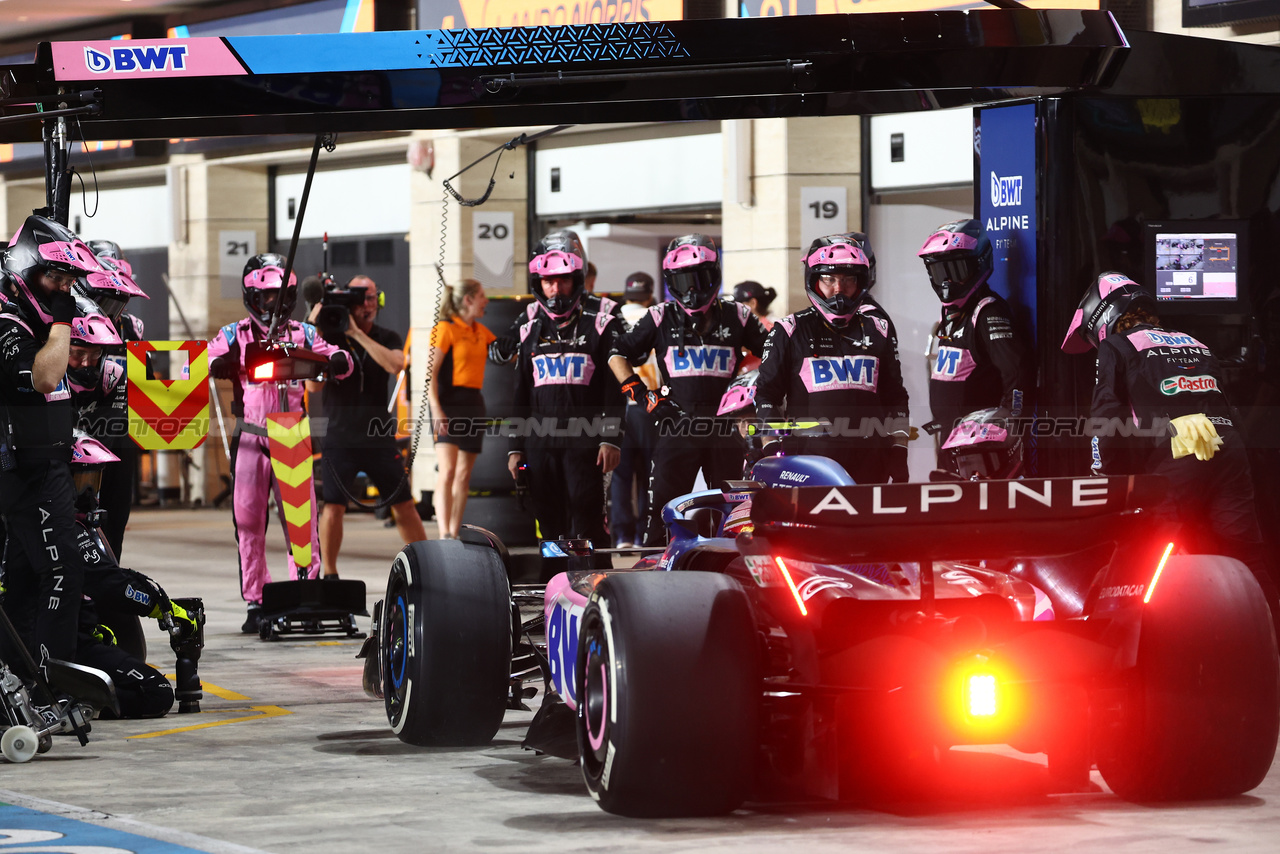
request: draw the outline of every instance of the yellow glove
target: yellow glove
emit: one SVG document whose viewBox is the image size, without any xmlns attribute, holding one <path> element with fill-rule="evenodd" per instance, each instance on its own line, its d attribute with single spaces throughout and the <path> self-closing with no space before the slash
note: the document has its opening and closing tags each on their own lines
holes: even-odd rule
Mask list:
<svg viewBox="0 0 1280 854">
<path fill-rule="evenodd" d="M 1171 423 L 1177 433 L 1171 438 L 1172 458 L 1177 459 L 1193 454 L 1201 461 L 1210 460 L 1223 443 L 1213 423 L 1201 412 L 1172 419 Z"/>
</svg>

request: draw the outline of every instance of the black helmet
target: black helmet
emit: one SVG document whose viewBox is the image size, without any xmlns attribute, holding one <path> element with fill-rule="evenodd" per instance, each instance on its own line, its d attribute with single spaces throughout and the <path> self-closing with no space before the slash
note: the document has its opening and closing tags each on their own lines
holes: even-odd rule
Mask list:
<svg viewBox="0 0 1280 854">
<path fill-rule="evenodd" d="M 545 235 L 535 246 L 529 265 L 529 289 L 547 314 L 554 319 L 564 319 L 576 309 L 584 292 L 586 256 L 579 236 L 573 230 L 558 230 Z M 547 298 L 541 286 L 542 278 L 572 276 L 572 288 L 570 294 Z"/>
<path fill-rule="evenodd" d="M 877 263 L 874 251 L 867 235 L 861 232 L 848 232 L 843 235 L 861 248 L 868 261 L 868 278 L 865 290 L 870 291 L 876 285 Z"/>
<path fill-rule="evenodd" d="M 644 302 L 652 298 L 654 290 L 654 280 L 647 272 L 638 271 L 628 276 L 625 285 L 625 299 L 630 302 Z"/>
<path fill-rule="evenodd" d="M 278 301 L 283 300 L 283 317 L 287 318 L 291 314 L 296 302 L 297 290 L 297 277 L 291 270 L 287 287 L 282 287 L 286 258 L 276 253 L 261 253 L 250 258 L 243 269 L 242 290 L 243 302 L 254 321 L 264 331 L 269 330 Z"/>
<path fill-rule="evenodd" d="M 939 456 L 939 463 L 945 479 L 957 478 L 963 480 L 1010 479 L 1018 476 L 1022 468 L 1023 457 L 1020 437 L 1009 433 L 1006 423 L 995 407 L 969 413 L 958 422 L 942 446 Z"/>
<path fill-rule="evenodd" d="M 708 309 L 719 293 L 722 277 L 720 252 L 711 236 L 695 233 L 673 239 L 668 245 L 663 261 L 663 276 L 666 287 L 674 301 L 687 313 L 701 313 Z"/>
<path fill-rule="evenodd" d="M 0 268 L 6 280 L 3 287 L 5 297 L 16 303 L 18 311 L 31 326 L 43 327 L 52 323 L 44 292 L 37 280 L 46 270 L 53 270 L 79 278 L 103 271 L 93 251 L 70 230 L 56 222 L 41 216 L 33 215 L 28 217 L 3 252 Z"/>
<path fill-rule="evenodd" d="M 114 241 L 102 239 L 86 241 L 88 245 L 99 259 L 106 258 L 110 259 L 114 262 L 114 268 L 132 276 L 132 267 L 121 247 Z"/>
<path fill-rule="evenodd" d="M 940 225 L 926 240 L 917 255 L 923 259 L 932 286 L 942 303 L 947 306 L 963 305 L 972 293 L 990 277 L 993 267 L 993 249 L 981 223 L 976 218 L 955 221 Z"/>
<path fill-rule="evenodd" d="M 1121 273 L 1105 272 L 1098 276 L 1087 289 L 1074 315 L 1061 347 L 1064 352 L 1072 354 L 1083 353 L 1098 346 L 1099 342 L 1114 332 L 1116 322 L 1132 308 L 1141 308 L 1153 313 L 1157 310 L 1155 299 L 1147 290 Z"/>
<path fill-rule="evenodd" d="M 819 238 L 813 241 L 802 259 L 805 289 L 810 301 L 828 322 L 837 327 L 842 327 L 848 324 L 857 310 L 870 285 L 871 262 L 862 245 L 849 234 L 839 234 Z M 858 280 L 858 293 L 852 296 L 837 294 L 829 299 L 822 296 L 816 289 L 820 275 L 852 275 Z"/>
</svg>

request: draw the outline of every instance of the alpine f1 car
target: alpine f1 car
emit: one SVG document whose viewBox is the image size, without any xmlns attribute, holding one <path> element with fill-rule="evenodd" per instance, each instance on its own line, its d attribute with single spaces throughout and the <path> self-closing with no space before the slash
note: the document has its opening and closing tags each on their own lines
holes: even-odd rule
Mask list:
<svg viewBox="0 0 1280 854">
<path fill-rule="evenodd" d="M 579 758 L 587 790 L 608 812 L 639 816 L 714 815 L 783 790 L 842 800 L 909 786 L 942 748 L 993 743 L 1048 756 L 1050 772 L 1068 784 L 1084 785 L 1094 765 L 1117 796 L 1136 801 L 1217 798 L 1242 793 L 1260 784 L 1271 765 L 1280 728 L 1280 661 L 1271 616 L 1258 584 L 1243 564 L 1225 557 L 1179 553 L 1176 528 L 1161 510 L 1164 481 L 1143 477 L 1029 479 L 857 486 L 829 459 L 766 456 L 746 481 L 680 498 L 663 509 L 671 538 L 667 549 L 627 570 L 594 569 L 595 556 L 571 542 L 543 543 L 543 555 L 570 564 L 543 587 L 508 584 L 505 547 L 488 533 L 472 528 L 459 540 L 413 543 L 396 556 L 371 642 L 365 688 L 383 698 L 395 734 L 412 744 L 487 744 L 510 709 L 533 693 L 524 683 L 541 679 L 547 688 L 524 744 L 553 755 Z"/>
</svg>

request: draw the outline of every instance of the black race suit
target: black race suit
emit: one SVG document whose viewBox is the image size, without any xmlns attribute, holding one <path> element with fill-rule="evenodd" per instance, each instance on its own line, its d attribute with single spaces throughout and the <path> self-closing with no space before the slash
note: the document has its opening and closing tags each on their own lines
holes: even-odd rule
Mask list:
<svg viewBox="0 0 1280 854">
<path fill-rule="evenodd" d="M 1015 326 L 1012 314 L 1006 302 L 983 284 L 970 298 L 957 315 L 944 306 L 937 334 L 938 348 L 931 367 L 929 394 L 933 420 L 940 424 L 944 441 L 960 418 L 974 411 L 991 408 L 1003 408 L 1016 416 L 1024 410 L 1024 399 L 1034 380 L 1034 371 L 1029 352 Z"/>
<path fill-rule="evenodd" d="M 518 416 L 512 434 L 511 453 L 523 453 L 528 467 L 528 483 L 541 538 L 588 537 L 598 549 L 611 546 L 604 524 L 604 484 L 597 458 L 601 444 L 621 446 L 624 399 L 608 366 L 608 358 L 622 321 L 611 314 L 579 309 L 561 326 L 539 310 L 519 330 L 513 415 Z"/>
<path fill-rule="evenodd" d="M 704 314 L 691 316 L 673 301 L 651 307 L 632 329 L 619 337 L 615 353 L 638 365 L 653 351 L 668 395 L 691 419 L 664 419 L 658 426 L 649 476 L 647 546 L 665 545 L 666 539 L 661 513 L 666 503 L 692 490 L 700 467 L 708 486 L 715 489 L 722 480 L 742 478 L 744 450 L 733 418 L 715 418 L 721 398 L 736 372 L 745 350 L 760 356 L 768 332 L 745 305 L 717 299 Z"/>
<path fill-rule="evenodd" d="M 118 561 L 122 559 L 123 537 L 133 506 L 140 448 L 124 434 L 111 443 L 104 443 L 120 458 L 118 462 L 108 464 L 104 467 L 98 502 L 100 507 L 108 512 L 102 529 Z M 144 340 L 144 327 L 141 319 L 125 312 L 120 318 L 119 332 L 125 342 Z M 120 386 L 124 389 L 127 385 L 125 345 L 107 348 L 104 361 L 115 362 L 121 370 Z M 127 426 L 127 409 L 122 413 Z"/>
<path fill-rule="evenodd" d="M 46 395 L 33 390 L 33 363 L 43 344 L 16 314 L 0 313 L 0 410 L 16 451 L 16 466 L 0 474 L 0 508 L 7 531 L 4 566 L 4 608 L 37 662 L 48 656 L 71 662 L 75 658 L 79 608 L 85 569 L 77 543 L 73 484 L 68 464 L 72 445 L 72 412 L 69 387 L 65 377 L 54 391 Z M 18 657 L 9 648 L 9 638 L 0 632 L 6 652 L 3 659 L 13 666 L 21 666 Z"/>
<path fill-rule="evenodd" d="M 812 306 L 776 322 L 767 340 L 757 385 L 757 414 L 762 420 L 823 418 L 831 422 L 831 435 L 818 437 L 794 437 L 783 443 L 788 453 L 810 453 L 829 457 L 842 465 L 857 483 L 879 483 L 887 480 L 889 450 L 895 434 L 907 435 L 909 421 L 908 394 L 903 383 L 894 325 L 877 305 L 865 301 L 846 328 L 836 329 Z"/>
<path fill-rule="evenodd" d="M 507 332 L 491 342 L 488 352 L 490 362 L 501 365 L 512 363 L 516 357 L 519 344 L 521 327 L 533 320 L 537 316 L 545 316 L 538 301 L 535 299 L 526 304 L 524 312 L 517 314 Z M 621 317 L 621 305 L 612 299 L 587 292 L 582 296 L 581 307 L 584 311 Z"/>
<path fill-rule="evenodd" d="M 1183 548 L 1192 553 L 1217 553 L 1237 558 L 1251 568 L 1275 608 L 1276 588 L 1254 508 L 1254 493 L 1244 439 L 1237 426 L 1238 417 L 1223 391 L 1222 371 L 1211 350 L 1190 335 L 1141 324 L 1124 333 L 1114 334 L 1100 342 L 1090 427 L 1094 429 L 1092 467 L 1095 473 L 1150 473 L 1165 476 L 1170 482 L 1169 501 L 1183 527 Z M 1172 428 L 1167 427 L 1167 420 L 1200 412 L 1211 420 L 1224 443 L 1211 460 L 1201 461 L 1193 455 L 1174 460 L 1171 447 Z"/>
</svg>

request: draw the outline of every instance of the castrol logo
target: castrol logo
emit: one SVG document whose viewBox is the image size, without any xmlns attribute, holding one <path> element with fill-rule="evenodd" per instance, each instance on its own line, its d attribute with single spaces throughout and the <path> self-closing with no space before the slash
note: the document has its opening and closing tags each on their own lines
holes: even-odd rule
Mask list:
<svg viewBox="0 0 1280 854">
<path fill-rule="evenodd" d="M 1181 376 L 1168 378 L 1161 381 L 1160 386 L 1161 392 L 1166 395 L 1173 395 L 1185 392 L 1211 392 L 1218 391 L 1217 380 L 1212 376 L 1205 375 L 1192 377 Z"/>
</svg>

